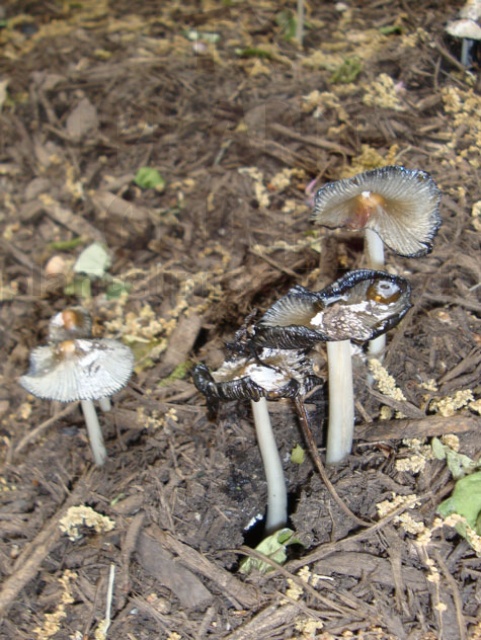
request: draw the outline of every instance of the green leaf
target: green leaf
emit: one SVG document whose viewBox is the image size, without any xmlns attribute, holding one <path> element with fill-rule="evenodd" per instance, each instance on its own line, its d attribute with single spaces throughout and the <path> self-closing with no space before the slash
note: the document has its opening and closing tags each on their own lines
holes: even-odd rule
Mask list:
<svg viewBox="0 0 481 640">
<path fill-rule="evenodd" d="M 446 460 L 447 465 L 454 479 L 459 479 L 472 472 L 481 465 L 480 463 L 474 461 L 469 457 L 454 450 L 450 447 L 444 444 L 437 438 L 432 438 L 431 445 L 434 456 L 439 460 Z"/>
<path fill-rule="evenodd" d="M 268 558 L 279 564 L 283 564 L 287 558 L 287 546 L 297 544 L 302 544 L 298 538 L 294 537 L 294 531 L 284 528 L 265 538 L 255 549 Z M 274 570 L 270 564 L 262 560 L 255 558 L 247 557 L 241 562 L 239 570 L 242 573 L 247 574 L 251 573 L 254 569 L 264 573 Z"/>
<path fill-rule="evenodd" d="M 441 503 L 438 507 L 437 512 L 444 518 L 454 513 L 463 516 L 466 520 L 468 525 L 479 534 L 481 532 L 477 529 L 478 519 L 481 513 L 481 472 L 476 472 L 457 481 L 451 497 Z"/>
<path fill-rule="evenodd" d="M 165 189 L 166 182 L 158 170 L 150 167 L 141 167 L 137 172 L 135 176 L 134 181 L 140 188 L 145 189 L 154 189 L 161 192 Z"/>
<path fill-rule="evenodd" d="M 256 57 L 262 59 L 272 59 L 272 54 L 268 51 L 258 48 L 247 47 L 243 49 L 239 48 L 235 49 L 235 53 L 242 58 L 249 58 Z"/>
<path fill-rule="evenodd" d="M 108 253 L 106 249 L 102 244 L 95 242 L 82 251 L 78 257 L 73 269 L 75 273 L 79 273 L 86 274 L 90 279 L 98 278 L 102 278 L 111 264 L 111 261 Z"/>
<path fill-rule="evenodd" d="M 108 300 L 118 299 L 125 293 L 129 293 L 131 289 L 131 285 L 123 282 L 119 280 L 115 280 L 107 286 L 105 293 Z"/>
<path fill-rule="evenodd" d="M 383 35 L 402 34 L 403 31 L 401 26 L 397 25 L 391 25 L 379 28 L 379 32 Z"/>
<path fill-rule="evenodd" d="M 213 32 L 201 32 L 194 29 L 189 30 L 184 32 L 185 37 L 189 40 L 195 42 L 200 40 L 206 42 L 210 44 L 215 44 L 219 42 L 221 38 L 220 34 Z"/>
<path fill-rule="evenodd" d="M 292 463 L 296 464 L 300 464 L 299 465 L 303 463 L 305 459 L 305 452 L 301 445 L 297 444 L 292 450 L 290 459 Z"/>
<path fill-rule="evenodd" d="M 71 250 L 76 248 L 76 247 L 85 243 L 85 238 L 79 236 L 70 240 L 53 242 L 47 245 L 49 249 L 59 251 L 63 251 L 67 252 Z"/>
<path fill-rule="evenodd" d="M 297 21 L 295 16 L 293 12 L 289 9 L 285 9 L 276 14 L 275 19 L 277 25 L 281 28 L 284 40 L 290 40 L 294 39 L 296 35 L 296 31 Z"/>
<path fill-rule="evenodd" d="M 362 70 L 362 65 L 359 59 L 354 57 L 355 58 L 346 58 L 343 62 L 334 72 L 331 77 L 331 82 L 334 83 L 347 84 L 353 82 L 358 76 Z"/>
</svg>

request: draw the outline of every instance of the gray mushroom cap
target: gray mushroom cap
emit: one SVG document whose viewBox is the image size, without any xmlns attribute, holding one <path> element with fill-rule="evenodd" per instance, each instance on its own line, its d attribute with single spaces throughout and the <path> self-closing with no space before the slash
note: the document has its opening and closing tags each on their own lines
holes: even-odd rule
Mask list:
<svg viewBox="0 0 481 640">
<path fill-rule="evenodd" d="M 132 374 L 134 359 L 131 349 L 116 340 L 108 339 L 93 340 L 75 339 L 38 347 L 32 351 L 30 358 L 30 370 L 18 380 L 26 390 L 37 397 L 65 402 L 80 400 L 94 400 L 112 395 L 124 387 Z"/>
<path fill-rule="evenodd" d="M 466 18 L 463 18 L 448 22 L 445 29 L 448 34 L 454 37 L 471 40 L 481 40 L 481 28 L 474 19 Z"/>
<path fill-rule="evenodd" d="M 76 307 L 69 307 L 54 315 L 49 322 L 48 333 L 48 340 L 51 342 L 60 342 L 65 340 L 81 338 L 90 338 L 92 334 L 92 320 L 91 316 L 86 310 L 78 306 Z"/>
<path fill-rule="evenodd" d="M 307 348 L 319 341 L 340 341 L 344 340 L 365 341 L 375 338 L 399 323 L 411 306 L 410 297 L 411 287 L 406 279 L 383 272 L 370 270 L 358 270 L 349 273 L 321 291 L 312 292 L 300 286 L 296 286 L 270 308 L 255 326 L 254 341 L 265 346 L 288 349 L 295 348 Z"/>
<path fill-rule="evenodd" d="M 439 212 L 440 192 L 434 181 L 429 174 L 423 171 L 407 169 L 401 166 L 388 166 L 359 174 L 351 178 L 329 183 L 316 192 L 313 217 L 313 221 L 330 228 L 346 227 L 353 230 L 370 229 L 379 235 L 385 244 L 398 254 L 409 257 L 416 257 L 424 255 L 432 250 L 432 243 L 441 223 Z"/>
</svg>

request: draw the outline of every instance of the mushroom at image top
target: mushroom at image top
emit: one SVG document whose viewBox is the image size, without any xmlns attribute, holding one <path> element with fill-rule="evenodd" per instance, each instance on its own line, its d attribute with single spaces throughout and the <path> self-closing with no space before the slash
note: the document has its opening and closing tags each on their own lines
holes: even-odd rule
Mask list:
<svg viewBox="0 0 481 640">
<path fill-rule="evenodd" d="M 269 415 L 266 399 L 293 398 L 304 394 L 319 382 L 312 372 L 308 361 L 301 350 L 260 349 L 257 355 L 236 354 L 225 362 L 220 369 L 212 373 L 202 364 L 195 368 L 193 375 L 195 385 L 206 397 L 209 405 L 216 406 L 219 401 L 234 400 L 244 398 L 251 401 L 257 440 L 263 463 L 267 484 L 267 512 L 265 524 L 266 533 L 270 534 L 286 526 L 288 517 L 287 506 L 287 492 L 282 464 L 276 443 Z"/>
<path fill-rule="evenodd" d="M 107 455 L 100 426 L 93 401 L 108 397 L 122 389 L 127 383 L 132 373 L 134 358 L 130 348 L 113 339 L 70 339 L 38 347 L 31 352 L 29 371 L 19 379 L 20 384 L 30 393 L 36 397 L 64 402 L 80 401 L 84 415 L 95 464 L 102 465 L 105 461 Z"/>
<path fill-rule="evenodd" d="M 316 342 L 327 341 L 329 402 L 328 432 L 326 462 L 330 464 L 340 462 L 352 449 L 354 421 L 354 400 L 351 353 L 351 341 L 368 341 L 384 333 L 398 324 L 410 308 L 410 285 L 404 278 L 373 270 L 358 270 L 349 273 L 320 292 L 312 292 L 300 286 L 295 287 L 269 309 L 255 326 L 254 341 L 266 348 L 271 347 L 288 349 L 312 347 Z"/>
<path fill-rule="evenodd" d="M 466 67 L 472 66 L 473 62 L 473 51 L 475 44 L 481 43 L 481 26 L 478 24 L 481 17 L 481 0 L 469 0 L 460 10 L 458 14 L 458 18 L 447 23 L 445 30 L 452 37 L 461 40 L 461 54 L 460 59 L 462 64 Z"/>
<path fill-rule="evenodd" d="M 441 224 L 439 209 L 441 193 L 431 176 L 424 171 L 408 169 L 401 166 L 387 166 L 382 168 L 364 172 L 350 178 L 329 183 L 318 190 L 315 199 L 313 219 L 316 223 L 329 228 L 345 227 L 350 230 L 364 230 L 368 268 L 379 270 L 385 269 L 384 244 L 399 255 L 406 257 L 420 257 L 429 253 L 432 249 L 434 238 Z M 370 344 L 370 353 L 377 356 L 385 349 L 385 339 L 382 337 Z"/>
</svg>

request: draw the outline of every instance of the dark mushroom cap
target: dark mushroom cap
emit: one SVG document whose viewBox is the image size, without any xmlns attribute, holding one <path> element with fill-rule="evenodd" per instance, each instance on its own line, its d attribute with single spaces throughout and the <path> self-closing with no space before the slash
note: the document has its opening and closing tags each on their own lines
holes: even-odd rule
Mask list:
<svg viewBox="0 0 481 640">
<path fill-rule="evenodd" d="M 80 338 L 90 338 L 92 334 L 92 319 L 89 313 L 81 307 L 69 307 L 53 316 L 49 323 L 48 341 L 53 342 L 61 342 L 65 340 L 70 340 Z"/>
<path fill-rule="evenodd" d="M 18 380 L 26 390 L 37 397 L 65 402 L 80 400 L 94 400 L 109 396 L 123 388 L 127 383 L 132 373 L 134 358 L 130 348 L 115 340 L 109 339 L 93 340 L 79 339 L 66 341 L 36 348 L 30 355 L 30 370 Z"/>
<path fill-rule="evenodd" d="M 396 325 L 404 316 L 410 307 L 410 285 L 404 278 L 373 270 L 357 270 L 349 273 L 321 291 L 312 292 L 300 286 L 296 286 L 270 308 L 255 327 L 254 341 L 261 345 L 281 349 L 306 348 L 319 341 L 338 341 L 345 340 L 364 341 L 373 339 Z"/>
<path fill-rule="evenodd" d="M 293 351 L 269 349 L 262 349 L 257 357 L 242 357 L 226 361 L 219 370 L 211 373 L 205 365 L 198 365 L 193 372 L 193 378 L 196 386 L 208 399 L 231 400 L 244 398 L 258 401 L 262 397 L 273 399 L 284 397 L 293 398 L 304 394 L 319 382 L 313 374 L 304 353 L 300 351 Z"/>
<path fill-rule="evenodd" d="M 421 256 L 431 251 L 433 240 L 441 223 L 439 208 L 441 194 L 434 180 L 424 171 L 407 169 L 401 166 L 389 166 L 362 173 L 350 178 L 330 183 L 319 189 L 315 197 L 313 221 L 330 228 L 346 227 L 353 230 L 371 229 L 379 235 L 387 246 L 400 255 L 411 257 Z"/>
</svg>

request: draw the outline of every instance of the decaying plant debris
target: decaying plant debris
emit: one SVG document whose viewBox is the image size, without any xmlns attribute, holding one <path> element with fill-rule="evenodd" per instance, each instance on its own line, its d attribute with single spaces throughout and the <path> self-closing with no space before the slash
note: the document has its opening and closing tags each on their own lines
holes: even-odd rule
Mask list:
<svg viewBox="0 0 481 640">
<path fill-rule="evenodd" d="M 0 529 L 0 638 L 222 639 L 329 638 L 473 638 L 480 637 L 481 559 L 453 527 L 443 526 L 435 508 L 453 492 L 454 482 L 446 462 L 432 456 L 428 438 L 457 433 L 460 451 L 476 462 L 480 453 L 481 273 L 479 258 L 481 225 L 479 57 L 474 52 L 471 70 L 459 63 L 460 44 L 443 33 L 445 23 L 455 17 L 461 3 L 368 3 L 305 3 L 306 22 L 302 50 L 288 34 L 295 2 L 129 2 L 33 3 L 16 0 L 5 4 L 0 84 L 0 249 L 1 426 Z M 310 221 L 313 190 L 327 182 L 393 163 L 429 172 L 442 192 L 441 225 L 432 253 L 415 261 L 387 253 L 387 270 L 410 280 L 413 308 L 390 336 L 384 361 L 370 366 L 375 385 L 367 385 L 367 364 L 360 358 L 355 374 L 357 419 L 354 451 L 345 464 L 328 471 L 336 493 L 367 527 L 347 517 L 321 481 L 307 455 L 300 465 L 289 458 L 297 444 L 306 449 L 289 400 L 270 403 L 291 499 L 291 525 L 302 544 L 282 567 L 263 575 L 240 576 L 236 571 L 243 556 L 256 554 L 244 530 L 266 504 L 266 486 L 247 402 L 227 402 L 212 423 L 188 372 L 201 361 L 213 371 L 222 365 L 225 344 L 255 307 L 259 316 L 294 285 L 320 290 L 350 269 L 365 268 L 361 238 L 350 232 L 316 229 Z M 28 396 L 16 380 L 27 369 L 29 352 L 46 338 L 49 318 L 67 306 L 80 304 L 94 315 L 93 335 L 118 339 L 129 345 L 136 355 L 136 373 L 104 418 L 103 431 L 109 455 L 103 468 L 92 468 L 79 407 L 51 405 Z M 326 401 L 323 387 L 317 387 L 305 400 L 317 444 L 322 448 Z M 106 246 L 109 258 L 95 276 L 74 270 L 80 253 L 95 242 Z M 113 526 L 95 528 L 80 519 L 74 541 L 61 529 L 78 506 Z M 165 182 L 142 188 L 139 169 L 155 168 Z M 316 376 L 326 376 L 325 351 L 316 352 Z"/>
</svg>

